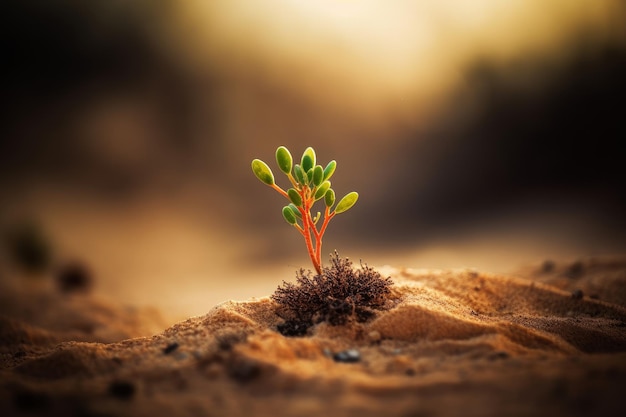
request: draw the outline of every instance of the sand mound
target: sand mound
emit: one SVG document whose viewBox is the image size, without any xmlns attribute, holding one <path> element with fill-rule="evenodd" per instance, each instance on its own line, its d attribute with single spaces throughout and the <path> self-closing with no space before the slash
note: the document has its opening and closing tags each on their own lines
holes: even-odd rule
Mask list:
<svg viewBox="0 0 626 417">
<path fill-rule="evenodd" d="M 484 274 L 471 271 L 435 271 L 388 268 L 385 272 L 394 280 L 393 295 L 395 306 L 364 323 L 331 326 L 323 322 L 311 329 L 307 337 L 287 338 L 275 331 L 281 319 L 275 314 L 276 305 L 269 298 L 220 304 L 204 316 L 191 318 L 154 336 L 109 343 L 62 341 L 57 331 L 17 319 L 0 319 L 2 378 L 0 397 L 2 408 L 15 415 L 29 410 L 50 415 L 331 415 L 621 415 L 626 409 L 620 396 L 626 379 L 626 311 L 623 299 L 611 303 L 533 280 Z M 593 274 L 594 285 L 601 286 L 599 274 Z M 585 273 L 576 278 L 579 285 L 585 282 Z"/>
<path fill-rule="evenodd" d="M 66 294 L 58 291 L 46 282 L 22 280 L 0 280 L 0 332 L 10 331 L 18 323 L 23 323 L 30 335 L 45 333 L 51 342 L 74 341 L 84 341 L 110 343 L 134 337 L 147 336 L 161 331 L 165 325 L 165 321 L 156 309 L 146 308 L 138 309 L 114 304 L 87 294 Z M 16 342 L 17 336 L 6 335 L 1 341 L 12 344 Z"/>
<path fill-rule="evenodd" d="M 600 258 L 596 257 L 584 258 L 569 262 L 556 262 L 548 259 L 540 265 L 528 266 L 518 271 L 517 275 L 529 279 L 545 283 L 563 290 L 587 295 L 591 298 L 598 299 L 626 307 L 626 287 L 624 283 L 626 279 L 626 258 L 614 256 Z"/>
</svg>

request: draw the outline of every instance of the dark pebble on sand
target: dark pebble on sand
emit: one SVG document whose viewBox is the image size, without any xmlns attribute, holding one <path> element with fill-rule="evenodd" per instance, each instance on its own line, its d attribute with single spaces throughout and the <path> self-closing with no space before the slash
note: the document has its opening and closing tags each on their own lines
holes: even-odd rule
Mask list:
<svg viewBox="0 0 626 417">
<path fill-rule="evenodd" d="M 579 300 L 581 300 L 583 297 L 583 291 L 579 289 L 575 289 L 577 290 L 572 291 L 571 295 L 572 299 Z"/>
<path fill-rule="evenodd" d="M 134 395 L 136 390 L 135 386 L 131 382 L 123 381 L 113 381 L 109 386 L 108 390 L 109 394 L 117 398 L 122 400 L 126 400 L 131 399 Z"/>
<path fill-rule="evenodd" d="M 233 362 L 230 367 L 229 372 L 230 377 L 237 381 L 237 382 L 244 383 L 248 382 L 260 376 L 261 372 L 261 366 L 255 361 L 250 360 L 246 359 L 240 359 Z"/>
<path fill-rule="evenodd" d="M 175 342 L 168 344 L 164 349 L 163 347 L 163 352 L 166 356 L 167 355 L 173 352 L 178 349 L 179 345 L 177 342 Z"/>
<path fill-rule="evenodd" d="M 359 362 L 361 357 L 360 352 L 355 349 L 346 350 L 336 353 L 332 358 L 337 362 L 352 363 Z"/>
<path fill-rule="evenodd" d="M 510 356 L 507 352 L 503 351 L 496 351 L 498 352 L 494 352 L 488 356 L 488 359 L 493 361 L 494 360 L 506 359 Z"/>
<path fill-rule="evenodd" d="M 577 261 L 570 265 L 565 272 L 565 276 L 566 276 L 571 279 L 575 279 L 579 278 L 583 275 L 584 271 L 584 266 L 582 262 L 581 261 Z"/>
<path fill-rule="evenodd" d="M 543 273 L 549 273 L 554 271 L 555 267 L 555 263 L 551 260 L 547 260 L 545 261 L 544 261 L 541 268 Z"/>
<path fill-rule="evenodd" d="M 90 289 L 93 281 L 91 272 L 85 265 L 79 262 L 71 262 L 62 266 L 57 273 L 56 278 L 58 288 L 63 292 L 69 293 L 70 292 L 85 292 Z"/>
</svg>

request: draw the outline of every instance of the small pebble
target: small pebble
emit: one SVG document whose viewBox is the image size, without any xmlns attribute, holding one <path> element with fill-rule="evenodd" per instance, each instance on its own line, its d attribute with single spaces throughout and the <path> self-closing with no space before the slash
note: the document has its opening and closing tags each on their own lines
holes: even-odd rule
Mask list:
<svg viewBox="0 0 626 417">
<path fill-rule="evenodd" d="M 243 383 L 248 382 L 256 378 L 260 375 L 262 370 L 260 364 L 255 361 L 247 359 L 240 359 L 242 360 L 237 360 L 232 363 L 229 370 L 229 375 L 238 382 Z"/>
<path fill-rule="evenodd" d="M 507 359 L 510 355 L 505 351 L 496 351 L 498 352 L 494 352 L 488 356 L 489 360 Z"/>
<path fill-rule="evenodd" d="M 583 298 L 583 291 L 579 289 L 575 289 L 571 294 L 571 298 L 576 299 L 574 300 L 579 300 Z"/>
<path fill-rule="evenodd" d="M 163 352 L 166 356 L 167 355 L 173 352 L 177 349 L 178 349 L 179 345 L 177 342 L 175 342 L 168 344 L 164 349 L 163 347 Z"/>
<path fill-rule="evenodd" d="M 547 273 L 553 272 L 555 268 L 555 263 L 551 260 L 545 260 L 542 265 L 542 272 Z"/>
<path fill-rule="evenodd" d="M 583 275 L 584 271 L 584 265 L 581 261 L 577 261 L 570 265 L 565 272 L 566 276 L 571 279 L 575 279 L 579 278 Z"/>
<path fill-rule="evenodd" d="M 123 381 L 113 381 L 109 386 L 108 390 L 109 394 L 119 399 L 123 400 L 127 400 L 133 397 L 135 393 L 135 386 L 131 382 Z"/>
<path fill-rule="evenodd" d="M 91 288 L 93 280 L 92 274 L 86 266 L 79 262 L 71 262 L 62 266 L 57 273 L 56 278 L 57 285 L 60 291 L 68 293 L 71 292 L 86 292 Z"/>
<path fill-rule="evenodd" d="M 337 362 L 352 363 L 359 362 L 361 357 L 360 352 L 355 349 L 346 350 L 336 353 L 332 358 Z"/>
</svg>

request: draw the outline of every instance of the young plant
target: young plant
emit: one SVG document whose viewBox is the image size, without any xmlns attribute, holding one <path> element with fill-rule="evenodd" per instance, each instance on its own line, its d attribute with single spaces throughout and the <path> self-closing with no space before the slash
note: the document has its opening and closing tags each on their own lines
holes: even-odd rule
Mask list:
<svg viewBox="0 0 626 417">
<path fill-rule="evenodd" d="M 289 224 L 293 225 L 304 238 L 309 256 L 317 273 L 322 274 L 321 250 L 322 246 L 322 239 L 330 221 L 336 215 L 347 211 L 355 204 L 358 198 L 358 193 L 352 191 L 342 198 L 333 209 L 335 202 L 335 193 L 331 186 L 330 179 L 334 173 L 337 165 L 335 160 L 330 161 L 324 169 L 321 165 L 316 165 L 316 155 L 313 148 L 309 147 L 304 151 L 300 163 L 294 165 L 292 156 L 286 147 L 281 146 L 276 149 L 276 161 L 279 168 L 287 177 L 292 187 L 286 191 L 275 183 L 274 175 L 266 163 L 258 159 L 254 159 L 251 164 L 253 172 L 259 180 L 271 187 L 288 200 L 289 204 L 282 208 L 282 213 L 284 218 Z M 324 199 L 324 208 L 323 215 L 319 211 L 313 216 L 311 211 L 315 203 Z"/>
</svg>

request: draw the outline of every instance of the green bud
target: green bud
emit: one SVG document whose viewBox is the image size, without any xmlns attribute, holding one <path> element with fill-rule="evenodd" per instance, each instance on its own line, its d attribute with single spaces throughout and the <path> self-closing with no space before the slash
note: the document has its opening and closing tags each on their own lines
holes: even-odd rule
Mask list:
<svg viewBox="0 0 626 417">
<path fill-rule="evenodd" d="M 317 187 L 321 185 L 324 179 L 324 175 L 323 168 L 319 165 L 317 165 L 313 170 L 313 185 Z"/>
<path fill-rule="evenodd" d="M 291 172 L 293 161 L 292 157 L 288 149 L 284 146 L 280 146 L 276 151 L 276 160 L 278 165 L 282 172 L 288 174 Z"/>
<path fill-rule="evenodd" d="M 296 224 L 297 219 L 295 214 L 290 206 L 285 206 L 282 211 L 283 216 L 286 221 L 290 224 L 292 225 Z"/>
<path fill-rule="evenodd" d="M 316 164 L 316 155 L 314 150 L 312 147 L 308 147 L 304 152 L 302 156 L 301 163 L 302 167 L 305 171 L 306 172 L 310 169 L 314 167 Z"/>
<path fill-rule="evenodd" d="M 337 164 L 335 160 L 331 160 L 326 167 L 323 172 L 323 180 L 328 180 L 332 176 L 335 171 Z"/>
<path fill-rule="evenodd" d="M 343 197 L 339 202 L 335 210 L 335 213 L 339 214 L 344 212 L 350 209 L 357 201 L 359 196 L 357 192 L 350 192 L 350 193 Z"/>
<path fill-rule="evenodd" d="M 251 164 L 253 172 L 259 180 L 266 184 L 271 186 L 275 183 L 273 174 L 271 170 L 267 164 L 262 161 L 258 159 L 254 159 Z"/>
<path fill-rule="evenodd" d="M 289 204 L 289 206 L 293 212 L 298 218 L 302 218 L 302 216 L 299 209 L 293 204 Z"/>
<path fill-rule="evenodd" d="M 322 198 L 326 193 L 329 189 L 331 185 L 330 181 L 325 181 L 317 190 L 314 197 L 316 201 Z"/>
<path fill-rule="evenodd" d="M 308 183 L 308 179 L 306 173 L 302 168 L 300 165 L 296 164 L 294 167 L 294 174 L 297 181 L 299 184 L 304 185 Z"/>
<path fill-rule="evenodd" d="M 328 208 L 332 207 L 335 201 L 335 193 L 333 189 L 329 188 L 325 194 L 325 203 Z"/>
<path fill-rule="evenodd" d="M 298 207 L 302 206 L 302 201 L 301 197 L 298 193 L 294 188 L 290 188 L 287 192 L 290 199 L 293 204 Z"/>
</svg>

